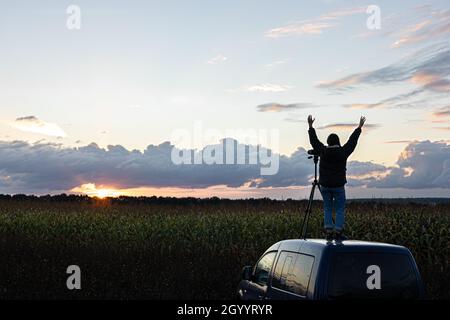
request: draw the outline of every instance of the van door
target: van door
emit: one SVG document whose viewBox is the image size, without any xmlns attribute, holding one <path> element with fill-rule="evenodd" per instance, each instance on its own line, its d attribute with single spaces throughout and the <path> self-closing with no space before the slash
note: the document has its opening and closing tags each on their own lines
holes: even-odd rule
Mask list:
<svg viewBox="0 0 450 320">
<path fill-rule="evenodd" d="M 256 265 L 254 269 L 251 281 L 248 282 L 246 287 L 244 290 L 244 299 L 255 300 L 261 300 L 266 298 L 267 288 L 272 268 L 277 252 L 273 251 L 265 254 L 261 258 Z"/>
<path fill-rule="evenodd" d="M 306 299 L 312 271 L 314 263 L 314 258 L 313 256 L 287 251 L 282 251 L 280 254 L 273 272 L 272 280 L 270 288 L 269 296 L 274 299 L 278 300 L 293 299 Z"/>
</svg>

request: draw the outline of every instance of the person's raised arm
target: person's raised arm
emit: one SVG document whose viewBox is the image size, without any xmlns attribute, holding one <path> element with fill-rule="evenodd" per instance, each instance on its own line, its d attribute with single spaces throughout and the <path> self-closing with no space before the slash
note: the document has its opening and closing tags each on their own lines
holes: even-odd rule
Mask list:
<svg viewBox="0 0 450 320">
<path fill-rule="evenodd" d="M 347 157 L 353 152 L 356 147 L 359 137 L 362 131 L 362 127 L 363 127 L 366 120 L 366 118 L 362 116 L 359 123 L 358 127 L 354 130 L 346 144 L 343 147 L 347 156 Z"/>
<path fill-rule="evenodd" d="M 313 127 L 313 122 L 314 124 L 315 118 L 314 120 L 310 114 L 308 117 L 309 130 L 308 130 L 310 142 L 314 150 L 318 152 L 321 152 L 324 147 L 323 143 L 320 142 Z"/>
</svg>

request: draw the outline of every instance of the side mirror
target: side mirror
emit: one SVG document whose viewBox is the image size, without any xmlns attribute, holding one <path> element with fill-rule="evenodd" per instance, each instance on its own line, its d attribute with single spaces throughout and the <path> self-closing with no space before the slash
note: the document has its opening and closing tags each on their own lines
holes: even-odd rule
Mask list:
<svg viewBox="0 0 450 320">
<path fill-rule="evenodd" d="M 252 275 L 253 267 L 251 266 L 244 266 L 242 270 L 242 279 L 245 280 L 250 281 L 252 279 Z"/>
</svg>

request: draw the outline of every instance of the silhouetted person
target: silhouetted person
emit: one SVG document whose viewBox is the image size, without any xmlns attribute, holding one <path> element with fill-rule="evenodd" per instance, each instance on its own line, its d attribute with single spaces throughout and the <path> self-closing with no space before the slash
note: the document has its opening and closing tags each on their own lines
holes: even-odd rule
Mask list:
<svg viewBox="0 0 450 320">
<path fill-rule="evenodd" d="M 341 146 L 339 138 L 334 132 L 327 137 L 327 146 L 320 142 L 313 127 L 314 120 L 310 114 L 308 117 L 309 131 L 308 130 L 310 142 L 316 153 L 320 155 L 319 172 L 319 184 L 324 203 L 324 225 L 327 235 L 328 240 L 332 239 L 333 233 L 333 228 L 336 233 L 336 238 L 341 240 L 346 238 L 342 235 L 345 221 L 345 206 L 346 198 L 345 194 L 346 174 L 346 167 L 347 159 L 354 150 L 366 119 L 365 117 L 361 117 L 359 125 L 354 131 L 345 145 Z M 335 208 L 336 214 L 336 220 L 334 226 L 332 218 L 333 207 Z"/>
</svg>

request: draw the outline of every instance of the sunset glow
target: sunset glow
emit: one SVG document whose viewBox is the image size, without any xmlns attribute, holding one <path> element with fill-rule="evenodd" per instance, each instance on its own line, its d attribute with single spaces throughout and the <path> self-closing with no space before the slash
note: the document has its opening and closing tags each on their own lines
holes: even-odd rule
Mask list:
<svg viewBox="0 0 450 320">
<path fill-rule="evenodd" d="M 97 187 L 95 184 L 91 183 L 87 184 L 84 184 L 71 190 L 74 193 L 87 195 L 93 197 L 103 198 L 112 197 L 117 197 L 124 194 L 117 190 L 109 188 L 105 188 L 101 186 Z"/>
</svg>

